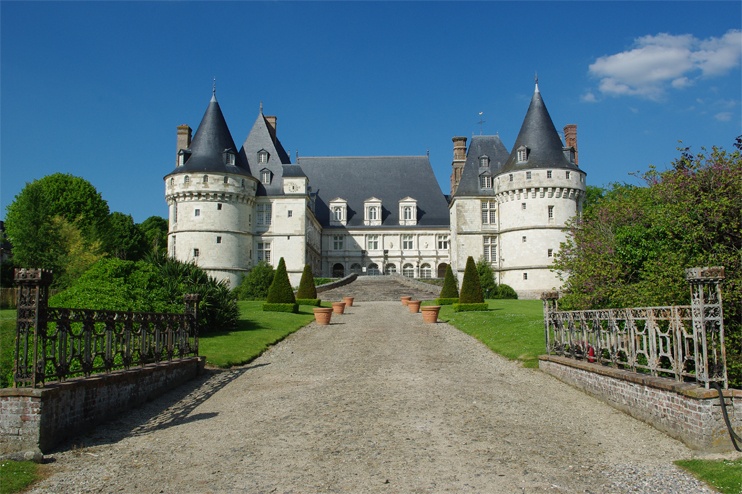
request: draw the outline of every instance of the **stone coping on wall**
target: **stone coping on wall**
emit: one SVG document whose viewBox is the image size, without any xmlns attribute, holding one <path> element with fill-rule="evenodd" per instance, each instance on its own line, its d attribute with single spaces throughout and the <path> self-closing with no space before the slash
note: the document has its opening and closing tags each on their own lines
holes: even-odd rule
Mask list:
<svg viewBox="0 0 742 494">
<path fill-rule="evenodd" d="M 629 371 L 582 360 L 577 360 L 565 357 L 549 355 L 540 355 L 538 360 L 548 361 L 614 378 L 657 389 L 674 392 L 681 395 L 700 400 L 718 398 L 718 391 L 712 388 L 708 389 L 695 383 L 683 383 L 670 378 L 656 377 L 646 374 Z M 742 390 L 734 389 L 727 389 L 722 391 L 725 398 L 737 398 L 742 399 Z"/>
<path fill-rule="evenodd" d="M 316 288 L 317 294 L 336 288 L 346 285 L 352 282 L 357 278 L 357 274 L 353 273 L 353 274 L 332 282 L 317 286 Z"/>
</svg>

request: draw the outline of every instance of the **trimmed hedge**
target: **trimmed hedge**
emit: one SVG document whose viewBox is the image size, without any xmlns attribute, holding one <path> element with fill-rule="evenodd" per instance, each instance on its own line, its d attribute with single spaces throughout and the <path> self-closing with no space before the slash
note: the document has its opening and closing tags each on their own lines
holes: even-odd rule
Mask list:
<svg viewBox="0 0 742 494">
<path fill-rule="evenodd" d="M 267 304 L 295 304 L 296 301 L 290 281 L 286 270 L 284 258 L 281 257 L 270 287 L 268 291 L 267 300 Z"/>
<path fill-rule="evenodd" d="M 455 312 L 478 311 L 485 311 L 489 310 L 487 303 L 458 303 L 453 305 L 453 309 Z"/>
<path fill-rule="evenodd" d="M 314 306 L 319 307 L 321 303 L 321 299 L 311 299 L 297 298 L 295 302 L 299 305 Z"/>
<path fill-rule="evenodd" d="M 480 304 L 484 302 L 484 300 L 480 283 L 479 274 L 472 256 L 469 256 L 466 265 L 459 300 L 461 304 Z"/>
<path fill-rule="evenodd" d="M 497 286 L 495 294 L 492 298 L 499 299 L 516 299 L 518 298 L 517 294 L 513 288 L 505 284 L 501 284 Z"/>
<path fill-rule="evenodd" d="M 440 299 L 454 299 L 454 298 L 458 300 L 459 296 L 456 279 L 453 274 L 452 269 L 450 265 L 448 265 L 446 271 L 443 287 L 440 294 Z"/>
<path fill-rule="evenodd" d="M 296 295 L 297 299 L 316 299 L 317 295 L 316 289 L 311 268 L 309 264 L 305 264 L 298 291 Z"/>
<path fill-rule="evenodd" d="M 457 298 L 438 298 L 434 300 L 435 305 L 439 305 L 441 306 L 446 305 L 450 305 L 459 303 L 459 299 Z"/>
<path fill-rule="evenodd" d="M 299 304 L 295 303 L 294 304 L 288 303 L 264 303 L 262 307 L 263 311 L 280 312 L 298 313 Z"/>
</svg>

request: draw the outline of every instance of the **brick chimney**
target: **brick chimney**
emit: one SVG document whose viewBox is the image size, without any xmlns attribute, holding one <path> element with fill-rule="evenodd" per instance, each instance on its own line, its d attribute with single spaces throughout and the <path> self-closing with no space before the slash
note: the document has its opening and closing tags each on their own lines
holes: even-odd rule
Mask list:
<svg viewBox="0 0 742 494">
<path fill-rule="evenodd" d="M 268 125 L 268 129 L 269 131 L 274 144 L 276 143 L 276 137 L 277 117 L 275 116 L 265 116 L 266 121 Z"/>
<path fill-rule="evenodd" d="M 457 189 L 466 159 L 466 145 L 467 137 L 453 137 L 452 140 L 454 144 L 453 152 L 454 152 L 452 165 L 451 186 L 451 195 L 453 196 Z"/>
<path fill-rule="evenodd" d="M 192 135 L 192 129 L 187 125 L 181 125 L 177 127 L 177 138 L 176 161 L 176 165 L 177 167 L 178 158 L 177 153 L 182 149 L 186 149 L 190 146 Z"/>
<path fill-rule="evenodd" d="M 576 132 L 577 124 L 568 124 L 564 128 L 565 147 L 573 147 L 575 150 L 575 164 L 578 165 L 577 140 L 576 136 Z"/>
</svg>

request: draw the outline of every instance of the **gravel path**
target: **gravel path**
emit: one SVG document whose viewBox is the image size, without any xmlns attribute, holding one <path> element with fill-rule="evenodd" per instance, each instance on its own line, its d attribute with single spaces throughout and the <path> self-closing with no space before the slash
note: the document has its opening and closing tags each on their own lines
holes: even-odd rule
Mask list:
<svg viewBox="0 0 742 494">
<path fill-rule="evenodd" d="M 231 493 L 315 493 L 319 492 L 386 493 L 468 492 L 477 493 L 684 493 L 711 492 L 671 464 L 671 460 L 691 458 L 691 451 L 670 437 L 536 370 L 525 369 L 492 353 L 481 343 L 446 324 L 427 325 L 398 302 L 360 302 L 327 326 L 309 325 L 272 348 L 249 366 L 231 371 L 213 371 L 54 451 L 53 473 L 32 492 Z"/>
</svg>

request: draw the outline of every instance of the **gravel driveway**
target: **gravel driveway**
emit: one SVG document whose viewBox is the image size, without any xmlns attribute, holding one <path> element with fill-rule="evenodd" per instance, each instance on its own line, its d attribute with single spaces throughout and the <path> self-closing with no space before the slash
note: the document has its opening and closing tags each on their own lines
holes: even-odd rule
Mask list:
<svg viewBox="0 0 742 494">
<path fill-rule="evenodd" d="M 278 344 L 248 366 L 230 371 L 213 371 L 61 447 L 54 453 L 53 474 L 32 492 L 231 493 L 315 493 L 319 492 L 384 493 L 453 492 L 492 493 L 622 493 L 626 492 L 677 493 L 711 492 L 671 464 L 672 460 L 690 458 L 691 451 L 670 437 L 536 370 L 526 369 L 497 355 L 476 340 L 446 324 L 423 324 L 421 314 L 412 314 L 398 302 L 361 302 L 323 328 L 313 323 Z"/>
</svg>

